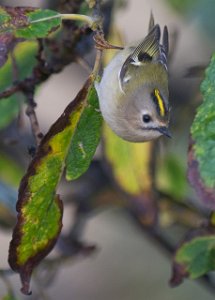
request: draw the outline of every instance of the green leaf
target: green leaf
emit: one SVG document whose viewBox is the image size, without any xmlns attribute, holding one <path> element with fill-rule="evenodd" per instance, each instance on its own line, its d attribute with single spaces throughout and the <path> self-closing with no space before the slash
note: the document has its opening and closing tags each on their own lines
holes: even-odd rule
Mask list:
<svg viewBox="0 0 215 300">
<path fill-rule="evenodd" d="M 158 161 L 156 176 L 156 184 L 158 189 L 172 196 L 177 199 L 183 199 L 185 196 L 187 192 L 187 183 L 185 166 L 183 166 L 183 162 L 179 159 L 179 157 L 170 153 L 167 153 L 164 158 Z"/>
<path fill-rule="evenodd" d="M 126 192 L 132 195 L 139 195 L 144 192 L 150 190 L 151 184 L 151 179 L 149 167 L 150 161 L 151 149 L 152 143 L 130 143 L 123 140 L 111 131 L 109 127 L 105 126 L 104 129 L 104 151 L 105 157 L 108 163 L 111 168 L 113 175 L 120 188 Z"/>
<path fill-rule="evenodd" d="M 95 88 L 93 87 L 90 92 L 88 98 L 88 102 L 85 108 L 78 124 L 72 140 L 68 155 L 66 161 L 66 177 L 69 181 L 77 178 L 85 172 L 88 168 L 98 145 L 100 138 L 101 132 L 102 118 L 101 114 L 99 110 L 99 104 L 97 94 Z"/>
<path fill-rule="evenodd" d="M 201 85 L 201 90 L 203 97 L 203 103 L 198 107 L 196 115 L 191 128 L 191 138 L 188 157 L 188 177 L 191 184 L 193 186 L 203 202 L 206 205 L 213 210 L 215 209 L 215 100 L 214 102 L 215 94 L 215 88 L 214 84 L 215 78 L 215 55 L 214 53 L 210 64 L 206 71 L 206 75 L 204 80 Z"/>
<path fill-rule="evenodd" d="M 177 250 L 174 257 L 173 273 L 171 281 L 171 285 L 177 285 L 182 282 L 183 278 L 188 277 L 192 279 L 196 279 L 209 272 L 215 270 L 215 236 L 213 231 L 209 229 L 198 229 L 194 231 L 191 231 L 186 239 L 182 242 L 180 246 Z"/>
<path fill-rule="evenodd" d="M 87 106 L 89 94 L 93 84 L 93 78 L 91 75 L 77 96 L 67 107 L 59 119 L 53 124 L 48 132 L 43 138 L 35 156 L 30 164 L 26 174 L 23 178 L 19 190 L 19 196 L 17 205 L 18 217 L 18 221 L 13 234 L 9 252 L 9 263 L 14 270 L 20 273 L 23 286 L 22 293 L 29 294 L 29 283 L 33 269 L 50 251 L 53 247 L 60 232 L 62 224 L 62 204 L 56 195 L 56 189 L 65 165 L 65 160 L 67 156 L 71 142 L 72 141 L 83 113 Z"/>
<path fill-rule="evenodd" d="M 14 55 L 16 62 L 18 75 L 20 80 L 24 79 L 32 73 L 32 70 L 36 63 L 36 59 L 35 56 L 37 52 L 38 47 L 37 46 L 37 42 L 24 42 L 17 45 L 14 51 Z M 7 126 L 17 115 L 19 111 L 21 102 L 24 97 L 19 94 L 14 94 L 14 95 L 5 99 L 0 99 L 0 128 Z M 0 86 L 0 93 L 9 88 L 13 85 L 13 70 L 12 61 L 10 57 L 0 70 L 0 79 L 1 77 Z"/>
<path fill-rule="evenodd" d="M 104 129 L 104 140 L 103 145 L 104 157 L 109 173 L 113 178 L 116 184 L 130 202 L 133 212 L 141 224 L 150 227 L 154 225 L 157 219 L 157 208 L 152 190 L 152 176 L 151 159 L 154 148 L 153 142 L 141 143 L 131 143 L 123 140 L 114 133 L 109 127 L 105 126 Z"/>
<path fill-rule="evenodd" d="M 35 57 L 37 53 L 38 47 L 38 46 L 37 42 L 33 41 L 27 41 L 18 44 L 15 49 L 14 54 L 18 71 L 19 80 L 23 80 L 24 79 L 29 75 L 30 75 L 34 66 L 36 65 L 37 61 Z M 0 86 L 0 92 L 2 92 L 6 89 L 10 87 L 13 83 L 14 80 L 13 75 L 12 61 L 10 57 L 9 59 L 5 65 L 0 69 L 0 79 L 1 77 Z"/>
<path fill-rule="evenodd" d="M 209 66 L 206 71 L 206 76 L 204 80 L 201 85 L 201 90 L 203 97 L 203 103 L 199 107 L 193 123 L 191 129 L 191 134 L 195 144 L 194 149 L 195 156 L 198 162 L 200 175 L 203 181 L 207 187 L 211 188 L 215 188 L 215 100 L 214 102 L 215 94 L 215 84 L 214 86 L 215 78 L 215 53 L 212 58 Z"/>
<path fill-rule="evenodd" d="M 189 277 L 193 279 L 195 279 L 201 276 L 206 273 L 215 269 L 215 257 L 214 259 L 215 251 L 215 236 L 208 236 L 204 237 L 199 237 L 194 239 L 190 242 L 189 243 L 185 243 L 178 251 L 176 255 L 176 260 L 178 263 L 182 263 L 186 265 L 186 271 L 189 272 Z"/>
<path fill-rule="evenodd" d="M 61 18 L 59 13 L 51 10 L 45 9 L 44 10 L 36 8 L 24 7 L 0 7 L 0 33 L 11 33 L 17 38 L 23 38 L 30 39 L 41 38 L 45 37 L 50 33 L 56 30 L 61 24 Z"/>
<path fill-rule="evenodd" d="M 26 14 L 29 23 L 27 27 L 22 29 L 18 29 L 15 33 L 16 37 L 20 37 L 28 39 L 33 38 L 41 38 L 45 37 L 49 34 L 57 29 L 58 29 L 61 24 L 61 19 L 60 14 L 54 11 L 48 10 L 41 10 L 39 9 L 35 11 L 27 14 Z M 47 19 L 50 17 L 56 17 L 52 19 Z"/>
</svg>

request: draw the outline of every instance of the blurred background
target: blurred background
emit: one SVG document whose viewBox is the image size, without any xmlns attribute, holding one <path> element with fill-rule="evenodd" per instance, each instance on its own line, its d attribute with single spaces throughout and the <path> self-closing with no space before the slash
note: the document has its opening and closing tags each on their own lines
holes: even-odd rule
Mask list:
<svg viewBox="0 0 215 300">
<path fill-rule="evenodd" d="M 91 166 L 89 171 L 79 180 L 72 183 L 62 182 L 59 189 L 62 198 L 65 202 L 64 227 L 62 232 L 67 233 L 70 229 L 74 216 L 77 211 L 77 203 L 82 203 L 86 210 L 83 220 L 83 240 L 98 247 L 92 255 L 80 255 L 67 258 L 41 268 L 35 276 L 32 288 L 34 293 L 28 299 L 99 300 L 114 299 L 135 300 L 144 299 L 148 300 L 207 299 L 215 299 L 210 289 L 201 282 L 192 282 L 188 280 L 174 290 L 167 285 L 171 272 L 171 257 L 162 245 L 157 242 L 138 225 L 136 221 L 123 204 L 124 200 L 121 194 L 114 191 L 108 178 L 101 166 L 102 156 L 100 147 L 96 154 L 96 160 Z M 164 141 L 159 144 L 161 153 L 173 154 L 177 156 L 177 163 L 184 179 L 181 186 L 185 194 L 191 198 L 194 194 L 186 182 L 186 162 L 189 131 L 196 108 L 201 102 L 199 87 L 202 77 L 201 73 L 193 73 L 191 77 L 186 76 L 190 67 L 207 65 L 214 50 L 215 44 L 215 20 L 214 16 L 215 4 L 214 0 L 130 0 L 124 1 L 118 0 L 114 2 L 119 6 L 114 14 L 114 25 L 120 33 L 125 44 L 133 44 L 144 38 L 147 32 L 149 17 L 152 10 L 156 21 L 162 26 L 167 25 L 170 33 L 170 47 L 172 51 L 169 69 L 170 77 L 170 98 L 172 109 L 171 123 L 170 127 L 173 134 L 171 141 Z M 17 130 L 16 121 L 1 130 L 0 187 L 0 219 L 1 269 L 8 268 L 7 259 L 9 242 L 11 238 L 18 184 L 20 179 L 30 160 L 27 149 L 34 143 L 30 133 L 28 119 L 23 117 L 21 129 Z M 82 86 L 89 73 L 78 64 L 74 64 L 68 66 L 59 74 L 54 75 L 46 82 L 39 87 L 36 95 L 37 113 L 42 132 L 45 133 L 62 112 L 66 106 L 75 96 Z M 54 1 L 7 1 L 0 1 L 4 5 L 40 6 L 53 7 Z M 14 288 L 18 299 L 25 299 L 19 291 L 20 285 L 18 275 L 14 274 L 9 278 Z M 179 240 L 185 231 L 173 224 L 178 230 L 169 230 L 169 240 Z M 0 298 L 6 294 L 6 283 L 2 280 L 0 284 Z M 87 55 L 85 59 L 92 65 L 92 53 Z M 44 289 L 42 284 L 43 280 L 50 284 Z M 50 258 L 55 256 L 58 250 L 56 249 L 51 253 Z M 169 219 L 163 223 L 172 225 Z M 102 190 L 95 195 L 95 189 Z M 194 204 L 199 207 L 198 198 Z M 10 141 L 20 140 L 14 144 Z M 90 198 L 90 204 L 85 203 Z M 194 218 L 193 223 L 199 221 Z"/>
</svg>

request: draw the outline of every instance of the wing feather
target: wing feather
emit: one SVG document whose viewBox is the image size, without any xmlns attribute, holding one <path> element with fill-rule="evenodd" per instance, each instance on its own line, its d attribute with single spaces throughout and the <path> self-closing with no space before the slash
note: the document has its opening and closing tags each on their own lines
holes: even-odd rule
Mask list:
<svg viewBox="0 0 215 300">
<path fill-rule="evenodd" d="M 145 38 L 133 51 L 127 58 L 122 66 L 121 71 L 120 69 L 119 76 L 120 86 L 122 90 L 123 85 L 129 81 L 124 79 L 131 77 L 127 74 L 130 65 L 138 66 L 142 66 L 148 63 L 161 63 L 167 70 L 167 59 L 169 48 L 168 35 L 168 31 L 167 26 L 164 27 L 162 39 L 162 44 L 160 44 L 161 32 L 160 26 L 158 24 L 154 25 L 154 18 L 152 12 L 151 14 L 149 24 L 149 33 Z"/>
</svg>

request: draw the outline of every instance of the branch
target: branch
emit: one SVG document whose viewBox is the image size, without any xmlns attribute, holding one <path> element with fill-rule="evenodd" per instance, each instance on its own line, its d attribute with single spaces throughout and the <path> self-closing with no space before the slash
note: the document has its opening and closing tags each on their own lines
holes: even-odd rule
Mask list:
<svg viewBox="0 0 215 300">
<path fill-rule="evenodd" d="M 31 126 L 31 130 L 35 139 L 35 140 L 37 147 L 40 143 L 42 138 L 43 138 L 43 134 L 41 133 L 37 117 L 35 111 L 36 104 L 34 100 L 34 89 L 33 89 L 29 91 L 25 91 L 25 95 L 27 100 L 27 105 L 26 114 L 29 118 Z"/>
<path fill-rule="evenodd" d="M 74 22 L 67 22 L 62 24 L 62 30 L 61 34 L 51 38 L 42 39 L 44 46 L 49 54 L 47 61 L 38 61 L 38 63 L 33 70 L 32 75 L 22 81 L 16 81 L 13 86 L 0 93 L 0 100 L 8 97 L 19 91 L 25 90 L 27 85 L 28 87 L 30 81 L 33 87 L 40 84 L 49 78 L 53 74 L 61 72 L 64 67 L 72 62 L 76 61 L 77 54 L 76 53 L 77 43 L 85 36 L 91 33 L 89 26 L 78 27 Z M 74 1 L 62 1 L 62 11 L 68 10 L 72 14 L 60 14 L 56 17 L 62 16 L 62 19 L 80 20 L 85 21 L 90 25 L 91 29 L 95 31 L 95 39 L 97 48 L 104 49 L 122 49 L 121 47 L 117 47 L 110 45 L 105 41 L 102 25 L 102 20 L 103 20 L 100 8 L 100 1 L 96 1 L 93 11 L 93 17 L 83 16 L 84 15 L 73 14 L 80 8 L 82 1 L 78 0 Z M 81 50 L 81 55 L 83 55 L 89 51 L 89 47 L 84 46 Z"/>
<path fill-rule="evenodd" d="M 76 60 L 75 49 L 79 41 L 84 35 L 90 34 L 89 27 L 77 27 L 72 21 L 68 24 L 63 24 L 62 31 L 61 35 L 51 38 L 41 39 L 41 40 L 48 51 L 49 55 L 48 59 L 48 63 L 42 60 L 38 60 L 38 64 L 34 68 L 31 76 L 21 81 L 16 80 L 12 86 L 0 93 L 0 100 L 9 97 L 15 93 L 26 89 L 26 85 L 28 87 L 31 81 L 33 87 L 40 84 L 46 80 L 52 75 L 61 71 L 67 65 L 72 62 Z M 73 19 L 82 18 L 83 16 L 78 15 L 78 18 L 75 14 L 71 14 Z M 89 47 L 85 50 L 89 51 Z M 66 15 L 63 15 L 63 20 Z M 87 15 L 85 19 L 88 19 Z M 89 20 L 95 22 L 91 20 L 89 16 Z M 66 16 L 69 17 L 69 14 Z"/>
<path fill-rule="evenodd" d="M 35 139 L 35 140 L 37 147 L 40 143 L 42 138 L 43 138 L 43 134 L 41 132 L 37 117 L 35 110 L 35 109 L 37 105 L 34 100 L 35 88 L 35 83 L 30 81 L 29 83 L 30 83 L 28 87 L 26 89 L 26 86 L 22 88 L 24 94 L 25 94 L 27 102 L 27 105 L 26 114 L 29 118 L 31 126 L 31 130 Z M 38 62 L 40 65 L 44 65 L 46 63 L 45 62 L 42 58 L 43 48 L 43 44 L 42 39 L 38 39 L 38 43 L 39 47 L 37 57 Z"/>
<path fill-rule="evenodd" d="M 0 93 L 0 100 L 1 100 L 5 98 L 9 97 L 15 93 L 21 90 L 21 88 L 22 82 L 19 82 L 15 84 L 15 85 Z"/>
</svg>

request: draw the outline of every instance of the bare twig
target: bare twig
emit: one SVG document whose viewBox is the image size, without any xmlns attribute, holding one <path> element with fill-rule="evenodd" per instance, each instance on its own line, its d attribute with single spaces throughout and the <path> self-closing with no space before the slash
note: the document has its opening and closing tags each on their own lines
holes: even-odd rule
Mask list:
<svg viewBox="0 0 215 300">
<path fill-rule="evenodd" d="M 100 68 L 102 55 L 102 51 L 101 49 L 97 49 L 96 52 L 96 57 L 93 70 L 92 73 L 92 74 L 94 77 L 95 79 L 98 73 Z"/>
<path fill-rule="evenodd" d="M 31 128 L 37 147 L 40 143 L 42 138 L 43 138 L 43 134 L 41 132 L 37 116 L 35 110 L 36 104 L 34 100 L 35 86 L 34 82 L 30 81 L 29 80 L 29 84 L 27 88 L 25 87 L 22 88 L 24 94 L 25 94 L 27 102 L 27 106 L 26 113 L 29 118 L 31 126 Z M 39 47 L 37 56 L 36 57 L 38 61 L 39 64 L 41 65 L 45 64 L 44 60 L 42 59 L 43 47 L 42 39 L 38 39 L 38 43 Z"/>
<path fill-rule="evenodd" d="M 101 2 L 100 0 L 96 0 L 94 1 L 93 14 L 93 19 L 96 20 L 97 28 L 95 28 L 95 34 L 93 38 L 96 43 L 96 49 L 102 50 L 109 49 L 115 49 L 122 50 L 123 48 L 123 47 L 112 45 L 107 42 L 104 37 L 103 24 L 103 17 L 101 11 Z"/>
<path fill-rule="evenodd" d="M 20 91 L 21 84 L 19 83 L 15 84 L 15 85 L 0 93 L 0 100 L 4 99 L 5 98 L 9 97 L 15 93 L 19 91 Z"/>
<path fill-rule="evenodd" d="M 27 106 L 26 113 L 29 118 L 31 126 L 31 129 L 34 136 L 37 147 L 39 145 L 41 140 L 43 136 L 43 134 L 41 133 L 37 117 L 35 111 L 36 104 L 34 101 L 34 93 L 31 91 L 25 93 L 27 100 Z"/>
<path fill-rule="evenodd" d="M 90 74 L 92 70 L 90 66 L 87 61 L 83 58 L 77 55 L 76 59 L 76 63 L 80 65 L 88 74 Z"/>
</svg>

